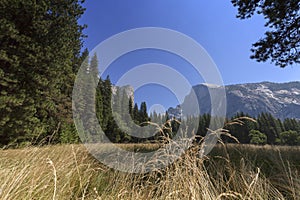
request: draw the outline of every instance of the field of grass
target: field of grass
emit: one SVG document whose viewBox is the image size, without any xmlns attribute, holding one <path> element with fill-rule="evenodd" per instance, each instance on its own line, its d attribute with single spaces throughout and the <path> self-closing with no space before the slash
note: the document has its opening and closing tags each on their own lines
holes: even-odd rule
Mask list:
<svg viewBox="0 0 300 200">
<path fill-rule="evenodd" d="M 231 144 L 232 145 L 217 145 L 206 158 L 200 158 L 196 147 L 189 150 L 179 159 L 165 169 L 160 169 L 144 174 L 132 174 L 120 172 L 108 168 L 97 161 L 89 154 L 83 145 L 62 145 L 38 147 L 29 147 L 22 149 L 16 149 L 0 150 L 0 199 L 58 199 L 181 199 L 272 199 L 300 199 L 300 176 L 298 172 L 300 168 L 300 147 L 280 147 Z M 154 150 L 159 147 L 154 144 L 136 145 L 126 144 L 121 148 Z"/>
</svg>

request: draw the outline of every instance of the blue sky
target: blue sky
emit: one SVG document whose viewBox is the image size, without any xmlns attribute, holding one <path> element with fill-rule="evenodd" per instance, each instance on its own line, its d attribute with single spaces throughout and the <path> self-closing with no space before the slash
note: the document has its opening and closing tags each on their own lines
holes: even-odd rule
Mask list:
<svg viewBox="0 0 300 200">
<path fill-rule="evenodd" d="M 83 6 L 87 9 L 80 22 L 88 25 L 88 27 L 84 32 L 89 37 L 84 40 L 84 46 L 90 50 L 94 48 L 103 41 L 116 34 L 130 29 L 144 27 L 162 27 L 178 31 L 192 38 L 202 45 L 214 61 L 218 68 L 223 79 L 224 84 L 248 83 L 266 81 L 279 82 L 298 81 L 300 73 L 300 66 L 289 66 L 283 69 L 268 63 L 258 63 L 248 57 L 251 55 L 250 49 L 252 44 L 262 37 L 265 30 L 264 25 L 264 20 L 262 16 L 254 16 L 252 19 L 242 20 L 235 18 L 237 11 L 232 5 L 229 0 L 213 0 L 209 1 L 193 0 L 186 1 L 180 0 L 86 0 Z M 140 51 L 132 52 L 121 57 L 114 62 L 104 74 L 109 74 L 113 82 L 117 82 L 121 76 L 133 67 L 141 64 L 157 62 L 173 67 L 181 73 L 194 85 L 203 81 L 189 63 L 175 55 L 166 52 L 155 50 L 146 50 Z M 166 88 L 156 85 L 146 85 L 138 89 L 135 93 L 136 102 L 147 101 L 149 107 L 154 104 L 161 104 L 165 107 L 173 106 L 178 103 L 173 93 Z"/>
</svg>

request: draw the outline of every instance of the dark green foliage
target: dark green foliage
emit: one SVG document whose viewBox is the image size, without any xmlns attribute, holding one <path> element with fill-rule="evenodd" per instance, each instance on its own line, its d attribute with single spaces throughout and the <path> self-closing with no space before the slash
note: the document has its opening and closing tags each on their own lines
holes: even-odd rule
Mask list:
<svg viewBox="0 0 300 200">
<path fill-rule="evenodd" d="M 80 140 L 77 133 L 76 129 L 74 125 L 70 126 L 71 125 L 62 125 L 61 129 L 61 133 L 59 138 L 59 142 L 64 143 L 78 143 Z"/>
<path fill-rule="evenodd" d="M 140 123 L 147 122 L 150 120 L 148 116 L 146 102 L 142 102 L 140 106 L 139 115 L 139 121 Z"/>
<path fill-rule="evenodd" d="M 133 120 L 136 122 L 134 123 L 139 123 L 140 119 L 139 118 L 139 111 L 137 103 L 134 104 L 133 113 Z"/>
<path fill-rule="evenodd" d="M 128 105 L 129 104 L 128 108 L 130 116 L 131 116 L 132 119 L 133 117 L 133 101 L 131 97 L 129 99 Z"/>
<path fill-rule="evenodd" d="M 117 138 L 118 141 L 118 131 L 119 133 L 118 127 L 114 119 L 112 107 L 112 84 L 108 75 L 107 78 L 103 81 L 102 85 L 101 89 L 102 88 L 101 92 L 102 92 L 103 109 L 102 116 L 102 122 L 101 126 L 107 137 L 113 142 L 115 142 Z"/>
<path fill-rule="evenodd" d="M 232 135 L 238 139 L 240 143 L 250 143 L 250 139 L 249 132 L 252 130 L 257 128 L 257 124 L 254 122 L 250 120 L 249 121 L 250 116 L 242 112 L 240 112 L 235 115 L 235 116 L 231 118 L 231 120 L 238 119 L 239 119 L 240 123 L 234 124 L 228 127 L 226 127 Z M 234 141 L 232 140 L 228 139 L 232 142 Z"/>
<path fill-rule="evenodd" d="M 165 121 L 167 121 L 171 118 L 170 117 L 167 111 L 165 113 Z"/>
<path fill-rule="evenodd" d="M 96 92 L 96 115 L 98 120 L 101 126 L 103 123 L 103 97 L 101 89 L 102 80 L 100 79 L 97 85 Z"/>
<path fill-rule="evenodd" d="M 199 126 L 198 128 L 197 135 L 204 137 L 206 134 L 208 130 L 211 118 L 212 117 L 208 114 L 204 114 L 200 116 L 199 119 Z"/>
<path fill-rule="evenodd" d="M 279 133 L 282 131 L 280 125 L 279 120 L 274 118 L 271 114 L 267 113 L 263 113 L 258 116 L 257 120 L 259 128 L 258 129 L 259 131 L 266 134 L 267 136 L 267 143 L 270 144 L 275 144 L 276 140 L 279 136 Z"/>
<path fill-rule="evenodd" d="M 299 121 L 298 121 L 295 119 L 291 119 L 287 118 L 289 119 L 285 119 L 283 123 L 284 129 L 285 130 L 293 130 L 298 132 L 299 134 L 300 132 L 300 125 Z"/>
<path fill-rule="evenodd" d="M 112 102 L 112 85 L 109 76 L 106 76 L 108 77 L 104 80 L 102 85 L 100 86 L 101 88 L 102 97 L 104 101 L 103 102 L 103 114 L 102 112 L 103 117 L 102 122 L 103 120 L 102 126 L 101 126 L 104 130 L 106 132 L 108 128 L 109 124 L 109 121 L 113 118 L 112 113 L 111 100 Z"/>
<path fill-rule="evenodd" d="M 296 135 L 300 136 L 300 121 L 296 119 L 285 119 L 283 123 L 280 119 L 275 119 L 271 114 L 267 113 L 262 113 L 256 118 L 252 117 L 247 114 L 240 112 L 233 117 L 229 120 L 225 120 L 227 121 L 224 128 L 228 130 L 230 134 L 236 138 L 240 143 L 247 144 L 272 144 L 293 145 L 300 144 L 298 139 L 300 139 Z M 214 119 L 214 117 L 212 117 L 208 114 L 204 114 L 199 117 L 199 124 L 197 134 L 200 138 L 205 136 L 210 125 Z M 195 117 L 188 117 L 187 119 L 181 122 L 181 126 L 188 127 L 195 127 L 193 123 L 195 121 Z M 226 136 L 222 136 L 222 140 L 225 142 L 233 143 L 237 142 L 235 140 Z M 188 128 L 188 132 L 193 131 Z M 289 132 L 283 130 L 290 130 Z M 282 131 L 284 133 L 282 136 Z"/>
<path fill-rule="evenodd" d="M 84 11 L 79 1 L 67 1 L 59 0 L 55 1 L 44 0 L 38 1 L 16 0 L 2 0 L 0 3 L 0 42 L 1 46 L 0 53 L 0 89 L 1 93 L 0 102 L 0 143 L 3 145 L 13 142 L 31 141 L 33 143 L 38 143 L 42 141 L 49 142 L 49 141 L 58 142 L 63 130 L 68 132 L 68 134 L 72 134 L 73 130 L 72 116 L 71 111 L 71 97 L 72 87 L 77 69 L 79 69 L 81 41 L 83 26 L 79 25 L 77 21 Z"/>
<path fill-rule="evenodd" d="M 299 55 L 300 45 L 299 35 L 300 13 L 299 15 L 300 5 L 299 0 L 231 0 L 234 6 L 238 8 L 238 13 L 237 18 L 243 19 L 252 17 L 255 13 L 263 15 L 266 20 L 265 27 L 269 27 L 269 30 L 265 32 L 265 37 L 256 42 L 251 50 L 254 54 L 250 58 L 255 59 L 260 62 L 264 62 L 270 59 L 273 62 L 277 65 L 281 67 L 285 67 L 289 65 L 300 63 L 300 53 Z"/>
<path fill-rule="evenodd" d="M 259 132 L 261 131 L 255 130 L 251 130 L 249 133 L 250 139 L 251 137 L 250 142 L 252 144 L 263 145 L 267 143 L 267 136 L 263 133 Z"/>
<path fill-rule="evenodd" d="M 288 130 L 290 131 L 285 131 L 281 133 L 280 132 L 280 136 L 279 138 L 280 144 L 285 145 L 299 145 L 300 143 L 300 133 L 296 131 Z"/>
<path fill-rule="evenodd" d="M 97 70 L 97 66 L 92 65 L 92 61 L 95 59 L 93 57 L 91 63 L 87 68 L 85 76 L 86 76 L 85 83 L 85 88 L 83 92 L 84 93 L 83 97 L 85 101 L 84 112 L 83 110 L 84 115 L 82 117 L 84 121 L 85 129 L 90 131 L 89 134 L 94 135 L 95 135 L 97 131 L 95 125 L 97 123 L 95 118 L 94 116 L 96 112 L 95 108 L 96 104 L 95 105 L 96 87 L 96 80 L 95 80 L 98 73 Z"/>
</svg>

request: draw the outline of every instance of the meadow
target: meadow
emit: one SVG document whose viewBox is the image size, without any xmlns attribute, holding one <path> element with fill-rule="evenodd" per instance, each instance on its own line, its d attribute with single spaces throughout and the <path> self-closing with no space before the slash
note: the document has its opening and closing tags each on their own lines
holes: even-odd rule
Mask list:
<svg viewBox="0 0 300 200">
<path fill-rule="evenodd" d="M 300 177 L 298 173 L 300 166 L 300 147 L 260 146 L 235 144 L 217 145 L 207 157 L 200 158 L 196 147 L 189 150 L 175 162 L 164 169 L 160 169 L 144 174 L 133 174 L 116 171 L 105 166 L 91 156 L 82 144 L 75 145 L 58 145 L 38 147 L 28 147 L 21 149 L 9 149 L 0 151 L 0 199 L 88 199 L 209 199 L 300 199 Z M 156 144 L 126 144 L 121 148 L 140 149 L 144 146 L 148 151 L 158 149 Z"/>
</svg>

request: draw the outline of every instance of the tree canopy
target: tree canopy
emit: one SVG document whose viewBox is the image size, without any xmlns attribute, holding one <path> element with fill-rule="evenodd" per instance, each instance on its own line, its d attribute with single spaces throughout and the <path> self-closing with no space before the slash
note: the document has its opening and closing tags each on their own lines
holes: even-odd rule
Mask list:
<svg viewBox="0 0 300 200">
<path fill-rule="evenodd" d="M 54 136 L 59 139 L 61 133 L 65 133 L 72 129 L 71 96 L 73 82 L 81 61 L 80 51 L 82 46 L 82 31 L 85 27 L 79 24 L 78 20 L 85 10 L 80 4 L 84 1 L 74 0 L 57 0 L 53 1 L 45 0 L 36 1 L 20 0 L 0 0 L 0 89 L 1 93 L 0 100 L 0 139 L 3 144 L 9 144 L 14 138 L 18 142 L 27 141 L 36 142 L 40 139 L 52 140 Z"/>
<path fill-rule="evenodd" d="M 233 5 L 238 8 L 237 18 L 243 19 L 250 18 L 255 14 L 263 15 L 266 21 L 265 26 L 269 28 L 265 33 L 263 38 L 259 39 L 256 43 L 253 44 L 251 58 L 256 60 L 259 62 L 264 62 L 269 60 L 276 65 L 281 67 L 285 67 L 289 65 L 300 63 L 300 24 L 300 0 L 231 0 Z"/>
</svg>

